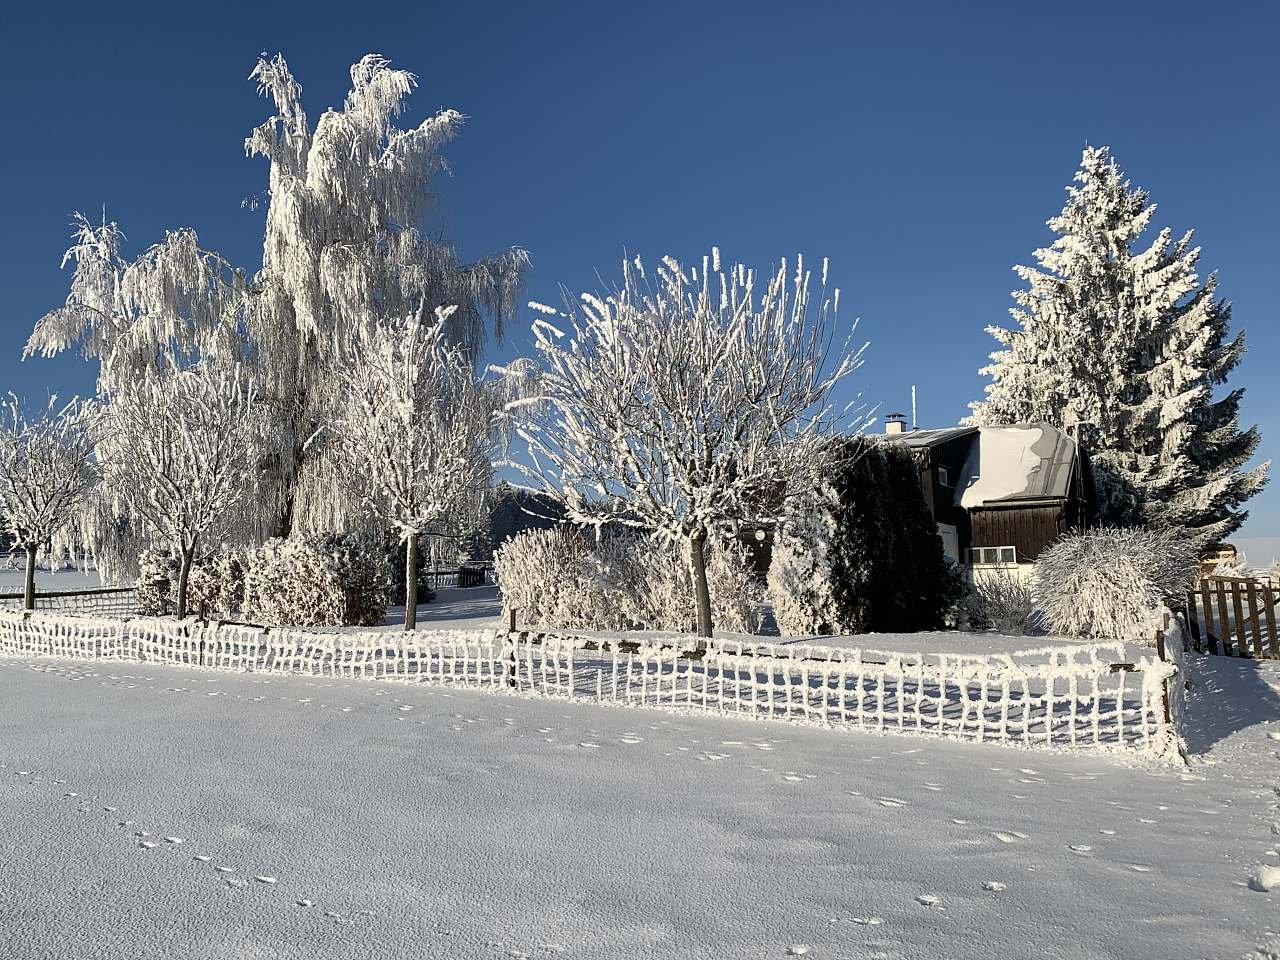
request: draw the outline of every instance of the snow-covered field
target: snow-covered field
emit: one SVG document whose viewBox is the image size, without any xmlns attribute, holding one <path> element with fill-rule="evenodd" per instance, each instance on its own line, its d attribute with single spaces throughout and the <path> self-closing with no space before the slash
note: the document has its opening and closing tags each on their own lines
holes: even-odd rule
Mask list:
<svg viewBox="0 0 1280 960">
<path fill-rule="evenodd" d="M 1280 822 L 1280 665 L 1215 658 L 1204 663 L 1195 707 L 1192 769 L 1126 767 L 1111 760 L 595 706 L 408 685 L 216 674 L 161 667 L 0 658 L 0 939 L 6 955 L 28 958 L 207 957 L 684 957 L 959 958 L 1239 957 L 1280 927 L 1280 892 L 1254 892 L 1247 884 L 1260 864 L 1277 865 Z"/>
</svg>

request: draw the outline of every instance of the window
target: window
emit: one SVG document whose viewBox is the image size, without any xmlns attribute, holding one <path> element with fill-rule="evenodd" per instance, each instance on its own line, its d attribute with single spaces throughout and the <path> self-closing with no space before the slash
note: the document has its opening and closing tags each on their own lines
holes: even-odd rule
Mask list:
<svg viewBox="0 0 1280 960">
<path fill-rule="evenodd" d="M 939 485 L 945 487 L 951 487 L 952 485 L 949 478 L 949 470 L 944 466 L 939 466 L 937 469 Z"/>
<path fill-rule="evenodd" d="M 1000 546 L 998 547 L 970 547 L 969 552 L 970 564 L 974 566 L 992 566 L 1017 565 L 1017 552 L 1014 546 Z"/>
</svg>

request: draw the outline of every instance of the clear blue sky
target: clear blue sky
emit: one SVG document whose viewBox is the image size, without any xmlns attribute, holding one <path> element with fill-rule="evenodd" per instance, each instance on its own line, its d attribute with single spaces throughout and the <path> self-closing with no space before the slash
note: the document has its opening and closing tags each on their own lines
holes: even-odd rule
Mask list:
<svg viewBox="0 0 1280 960">
<path fill-rule="evenodd" d="M 106 211 L 124 227 L 135 253 L 175 226 L 193 226 L 204 243 L 251 270 L 260 264 L 261 213 L 242 209 L 241 200 L 265 189 L 266 164 L 244 157 L 242 140 L 270 111 L 246 79 L 259 51 L 284 52 L 302 85 L 310 118 L 342 101 L 352 61 L 378 51 L 421 77 L 406 124 L 446 105 L 472 118 L 447 154 L 455 175 L 439 181 L 442 221 L 466 257 L 518 244 L 532 253 L 528 298 L 555 302 L 559 285 L 595 287 L 595 272 L 614 278 L 624 250 L 692 259 L 718 243 L 726 257 L 759 264 L 797 252 L 830 257 L 846 320 L 858 316 L 871 349 L 857 386 L 881 411 L 908 408 L 910 383 L 919 384 L 921 426 L 953 425 L 983 388 L 976 371 L 993 345 L 982 327 L 1004 321 L 1016 279 L 1009 268 L 1043 244 L 1085 143 L 1110 144 L 1125 170 L 1161 204 L 1156 224 L 1192 228 L 1248 336 L 1251 351 L 1232 381 L 1248 389 L 1243 416 L 1263 428 L 1265 457 L 1280 451 L 1280 256 L 1280 119 L 1276 5 L 1171 3 L 689 4 L 358 4 L 258 5 L 13 4 L 7 10 L 0 47 L 8 80 L 1 86 L 3 227 L 0 231 L 0 389 L 31 395 L 91 391 L 94 369 L 77 358 L 19 360 L 33 321 L 65 297 L 68 274 L 58 268 L 72 210 Z M 1279 481 L 1253 502 L 1248 536 L 1280 535 Z M 501 355 L 526 348 L 527 311 Z"/>
</svg>

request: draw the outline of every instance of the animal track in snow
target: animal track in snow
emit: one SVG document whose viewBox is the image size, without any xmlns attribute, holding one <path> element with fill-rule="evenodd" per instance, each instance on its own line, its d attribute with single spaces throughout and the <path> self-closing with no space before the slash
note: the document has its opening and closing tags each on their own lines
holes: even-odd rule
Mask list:
<svg viewBox="0 0 1280 960">
<path fill-rule="evenodd" d="M 1005 844 L 1011 844 L 1021 840 L 1027 839 L 1027 835 L 1014 831 L 995 831 L 991 834 L 994 838 Z"/>
</svg>

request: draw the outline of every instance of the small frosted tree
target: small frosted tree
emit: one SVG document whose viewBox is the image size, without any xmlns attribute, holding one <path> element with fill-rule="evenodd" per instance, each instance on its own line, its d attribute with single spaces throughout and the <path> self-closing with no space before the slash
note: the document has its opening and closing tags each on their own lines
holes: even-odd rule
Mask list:
<svg viewBox="0 0 1280 960">
<path fill-rule="evenodd" d="M 846 339 L 831 350 L 831 329 L 840 291 L 827 298 L 824 260 L 821 306 L 810 310 L 810 276 L 799 259 L 791 275 L 784 260 L 773 274 L 762 277 L 740 264 L 723 273 L 716 250 L 689 272 L 671 258 L 664 259 L 651 285 L 639 260 L 625 264 L 622 289 L 603 298 L 587 294 L 565 313 L 534 303 L 532 308 L 567 321 L 568 332 L 539 317 L 533 328 L 542 366 L 535 395 L 508 406 L 531 421 L 517 429 L 528 445 L 528 462 L 520 466 L 544 488 L 563 499 L 571 520 L 597 526 L 618 525 L 651 531 L 681 546 L 690 560 L 699 635 L 710 636 L 713 628 L 704 547 L 710 537 L 731 538 L 746 523 L 775 523 L 791 499 L 810 487 L 841 417 L 831 406 L 831 393 L 860 363 L 863 350 Z"/>
<path fill-rule="evenodd" d="M 104 495 L 110 499 L 113 513 L 140 524 L 156 543 L 172 551 L 179 559 L 176 616 L 186 617 L 188 577 L 199 546 L 234 534 L 253 510 L 252 496 L 257 482 L 261 432 L 255 420 L 256 395 L 252 383 L 238 369 L 199 365 L 166 377 L 147 377 L 114 396 L 108 408 L 109 421 L 101 445 L 105 470 Z"/>
<path fill-rule="evenodd" d="M 477 379 L 472 362 L 461 347 L 449 341 L 447 325 L 454 308 L 437 308 L 433 322 L 414 317 L 375 323 L 352 340 L 339 374 L 340 407 L 331 427 L 341 459 L 346 461 L 348 476 L 361 493 L 368 510 L 397 530 L 405 546 L 405 629 L 416 627 L 417 585 L 416 565 L 420 537 L 431 533 L 462 505 L 475 499 L 487 484 L 491 473 L 490 452 L 494 409 L 490 394 Z"/>
<path fill-rule="evenodd" d="M 16 398 L 11 393 L 0 432 L 0 518 L 16 544 L 25 550 L 24 607 L 34 609 L 34 576 L 38 550 L 70 525 L 98 476 L 94 449 L 101 411 L 93 404 L 75 400 L 58 409 L 52 397 L 42 418 L 32 420 L 25 417 Z"/>
</svg>

